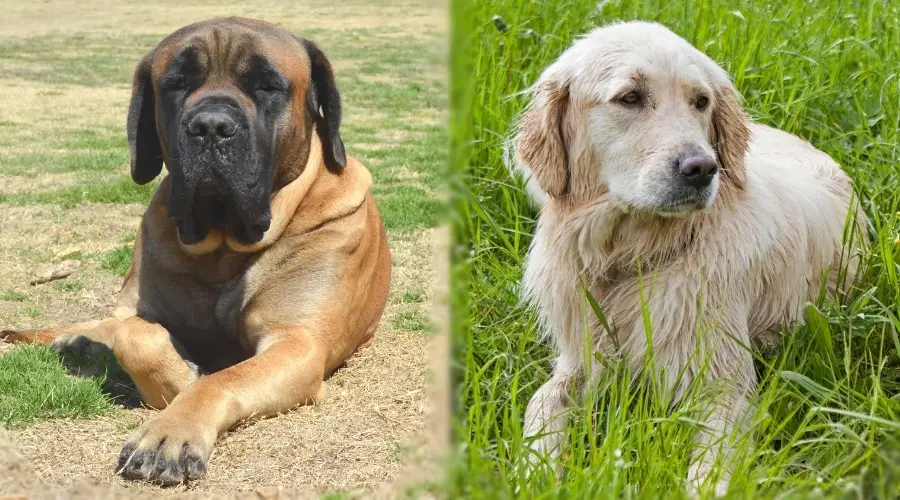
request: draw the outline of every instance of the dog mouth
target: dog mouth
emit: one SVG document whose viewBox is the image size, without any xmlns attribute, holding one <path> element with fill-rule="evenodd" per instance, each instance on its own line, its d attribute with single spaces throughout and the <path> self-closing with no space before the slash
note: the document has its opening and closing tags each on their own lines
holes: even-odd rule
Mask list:
<svg viewBox="0 0 900 500">
<path fill-rule="evenodd" d="M 210 151 L 197 151 L 184 148 L 181 155 L 183 162 L 170 170 L 173 177 L 168 205 L 169 218 L 176 222 L 179 237 L 184 244 L 190 245 L 202 242 L 213 229 L 231 235 L 242 244 L 248 245 L 261 241 L 270 225 L 271 215 L 270 191 L 266 179 L 261 179 L 253 151 L 231 150 L 233 158 L 227 161 L 210 156 L 217 153 Z"/>
<path fill-rule="evenodd" d="M 694 212 L 706 210 L 711 205 L 710 201 L 694 199 L 685 199 L 666 204 L 660 207 L 656 210 L 659 215 L 671 217 L 687 215 Z"/>
<path fill-rule="evenodd" d="M 206 188 L 197 188 L 189 209 L 185 211 L 178 210 L 176 214 L 172 214 L 170 205 L 170 216 L 176 223 L 179 237 L 184 244 L 195 244 L 201 242 L 211 230 L 216 229 L 232 235 L 242 244 L 252 244 L 262 240 L 270 225 L 271 217 L 269 199 L 261 199 L 255 202 L 248 202 L 245 198 L 226 195 L 217 190 Z"/>
<path fill-rule="evenodd" d="M 708 187 L 703 189 L 679 190 L 655 204 L 648 206 L 639 207 L 640 211 L 652 213 L 664 217 L 683 217 L 709 209 L 713 204 L 716 198 L 716 193 L 714 189 Z"/>
<path fill-rule="evenodd" d="M 258 142 L 259 134 L 254 134 L 242 114 L 235 110 L 236 106 L 227 103 L 211 102 L 197 108 L 186 114 L 176 142 L 176 158 L 169 167 L 172 183 L 168 206 L 169 217 L 176 222 L 179 237 L 184 244 L 190 245 L 202 242 L 213 229 L 230 235 L 242 244 L 248 245 L 261 241 L 270 225 L 271 215 L 271 168 L 267 168 L 270 156 Z"/>
</svg>

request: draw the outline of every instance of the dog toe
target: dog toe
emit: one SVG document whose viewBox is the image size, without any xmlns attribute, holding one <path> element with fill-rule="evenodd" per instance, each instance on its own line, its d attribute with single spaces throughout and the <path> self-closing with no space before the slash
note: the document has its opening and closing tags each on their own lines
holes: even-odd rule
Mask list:
<svg viewBox="0 0 900 500">
<path fill-rule="evenodd" d="M 50 348 L 55 351 L 60 353 L 67 352 L 75 352 L 80 351 L 87 347 L 90 340 L 80 334 L 67 333 L 59 336 L 52 342 Z"/>
<path fill-rule="evenodd" d="M 118 471 L 124 478 L 149 481 L 165 486 L 172 486 L 200 478 L 206 474 L 206 457 L 210 454 L 203 452 L 202 441 L 197 434 L 202 435 L 202 429 L 198 428 L 191 432 L 190 426 L 176 425 L 164 418 L 157 417 L 145 424 L 132 435 L 120 451 Z"/>
<path fill-rule="evenodd" d="M 153 475 L 156 459 L 155 454 L 155 450 L 135 449 L 130 454 L 124 465 L 119 469 L 121 474 L 126 478 L 134 480 L 149 479 Z M 120 457 L 125 454 L 124 450 Z"/>
<path fill-rule="evenodd" d="M 186 444 L 183 448 L 180 464 L 186 478 L 192 480 L 200 478 L 206 474 L 206 464 L 202 457 L 197 453 L 190 449 Z"/>
<path fill-rule="evenodd" d="M 180 484 L 185 480 L 185 475 L 182 467 L 178 461 L 160 454 L 156 459 L 152 480 L 164 486 L 171 486 Z"/>
</svg>

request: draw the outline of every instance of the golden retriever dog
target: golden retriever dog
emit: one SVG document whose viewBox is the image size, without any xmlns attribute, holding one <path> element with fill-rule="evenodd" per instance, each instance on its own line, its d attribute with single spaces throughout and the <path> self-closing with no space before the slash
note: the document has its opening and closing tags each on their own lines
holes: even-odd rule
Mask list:
<svg viewBox="0 0 900 500">
<path fill-rule="evenodd" d="M 801 318 L 807 302 L 816 298 L 823 283 L 832 294 L 855 276 L 864 237 L 845 238 L 845 227 L 858 236 L 866 220 L 854 199 L 850 179 L 829 156 L 793 135 L 750 121 L 741 108 L 740 97 L 724 70 L 682 38 L 656 23 L 630 22 L 601 27 L 580 38 L 543 72 L 534 86 L 530 104 L 520 118 L 513 143 L 515 168 L 529 177 L 527 189 L 541 210 L 524 275 L 524 298 L 536 308 L 542 333 L 553 340 L 558 353 L 551 379 L 536 391 L 526 409 L 524 434 L 536 457 L 548 457 L 558 466 L 571 388 L 584 392 L 604 367 L 583 351 L 588 346 L 605 357 L 621 356 L 637 375 L 651 347 L 659 379 L 676 403 L 693 380 L 721 390 L 703 416 L 687 483 L 694 495 L 718 462 L 733 457 L 733 436 L 743 434 L 757 382 L 750 347 L 788 322 Z M 725 494 L 730 476 L 728 465 L 711 482 L 717 494 Z M 589 303 L 586 291 L 596 300 L 605 316 L 606 329 Z"/>
</svg>

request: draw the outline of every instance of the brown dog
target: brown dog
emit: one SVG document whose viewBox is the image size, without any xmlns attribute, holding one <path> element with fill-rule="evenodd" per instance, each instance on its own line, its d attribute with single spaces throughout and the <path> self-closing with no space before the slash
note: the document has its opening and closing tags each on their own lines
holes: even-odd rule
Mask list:
<svg viewBox="0 0 900 500">
<path fill-rule="evenodd" d="M 370 191 L 371 176 L 364 166 L 346 155 L 339 133 L 342 107 L 329 62 L 315 44 L 265 22 L 230 17 L 186 26 L 166 38 L 141 61 L 136 71 L 127 127 L 133 180 L 142 185 L 159 175 L 165 162 L 168 172 L 145 213 L 135 244 L 133 260 L 112 318 L 53 330 L 3 332 L 7 341 L 51 343 L 62 351 L 106 345 L 136 384 L 146 404 L 163 410 L 129 436 L 119 457 L 118 471 L 126 477 L 173 484 L 202 476 L 218 435 L 244 419 L 273 415 L 322 398 L 325 378 L 371 339 L 385 307 L 392 265 L 385 232 Z"/>
</svg>

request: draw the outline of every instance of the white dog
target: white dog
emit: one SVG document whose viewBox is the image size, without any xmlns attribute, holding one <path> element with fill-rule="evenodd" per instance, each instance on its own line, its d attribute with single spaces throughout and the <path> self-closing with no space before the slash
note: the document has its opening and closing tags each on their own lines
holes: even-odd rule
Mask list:
<svg viewBox="0 0 900 500">
<path fill-rule="evenodd" d="M 708 57 L 661 25 L 632 21 L 599 28 L 579 39 L 543 72 L 533 89 L 532 101 L 519 120 L 514 146 L 516 168 L 529 176 L 528 192 L 542 209 L 525 269 L 524 296 L 536 308 L 543 333 L 554 340 L 559 354 L 551 378 L 534 394 L 526 410 L 525 433 L 535 450 L 556 459 L 560 452 L 571 388 L 587 389 L 584 348 L 587 344 L 605 356 L 623 355 L 636 374 L 643 365 L 650 337 L 657 370 L 675 402 L 695 377 L 726 388 L 706 414 L 687 481 L 692 491 L 703 482 L 718 459 L 730 457 L 726 436 L 742 429 L 757 382 L 749 346 L 778 326 L 801 317 L 807 302 L 816 298 L 823 280 L 832 293 L 845 281 L 839 269 L 854 277 L 864 236 L 865 215 L 854 204 L 850 179 L 829 156 L 791 134 L 750 122 L 726 73 Z M 611 331 L 605 329 L 586 300 L 584 285 L 600 305 Z M 725 472 L 714 488 L 723 495 L 731 473 Z M 845 227 L 852 228 L 856 242 L 844 238 Z M 651 321 L 649 330 L 642 315 L 642 300 Z M 603 368 L 594 362 L 592 378 Z"/>
</svg>

